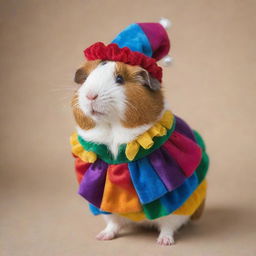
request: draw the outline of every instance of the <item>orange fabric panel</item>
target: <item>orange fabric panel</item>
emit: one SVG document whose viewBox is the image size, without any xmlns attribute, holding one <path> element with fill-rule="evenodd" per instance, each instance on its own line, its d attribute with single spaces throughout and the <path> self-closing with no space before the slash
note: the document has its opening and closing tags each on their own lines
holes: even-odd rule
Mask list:
<svg viewBox="0 0 256 256">
<path fill-rule="evenodd" d="M 118 213 L 123 213 L 140 212 L 142 209 L 139 199 L 133 187 L 130 186 L 128 190 L 124 186 L 116 185 L 117 179 L 114 179 L 114 184 L 111 180 L 111 177 L 113 181 L 113 173 L 117 172 L 117 173 L 121 170 L 117 170 L 111 165 L 110 165 L 107 171 L 106 181 L 103 195 L 102 202 L 100 208 L 101 210 L 109 212 Z M 123 180 L 127 179 L 127 175 L 120 175 L 120 177 L 123 177 Z M 128 182 L 126 185 L 127 186 Z"/>
</svg>

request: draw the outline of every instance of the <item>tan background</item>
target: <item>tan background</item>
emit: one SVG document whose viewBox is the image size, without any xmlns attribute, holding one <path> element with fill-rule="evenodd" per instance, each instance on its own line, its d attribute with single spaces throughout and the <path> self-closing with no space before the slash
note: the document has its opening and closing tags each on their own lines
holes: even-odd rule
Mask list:
<svg viewBox="0 0 256 256">
<path fill-rule="evenodd" d="M 256 104 L 255 48 L 256 44 L 256 1 L 229 1 L 225 0 L 209 1 L 186 1 L 182 0 L 170 1 L 122 1 L 118 0 L 104 1 L 35 1 L 7 0 L 1 2 L 0 24 L 1 28 L 0 49 L 1 109 L 0 107 L 1 123 L 0 238 L 0 256 L 27 256 L 138 255 L 205 255 L 247 255 L 252 256 L 256 255 L 256 175 L 255 164 L 256 122 L 255 118 Z M 98 242 L 93 238 L 105 225 L 100 217 L 94 217 L 88 212 L 86 204 L 76 193 L 77 187 L 68 140 L 74 124 L 69 106 L 69 102 L 74 86 L 72 81 L 75 69 L 83 62 L 82 49 L 97 41 L 109 42 L 122 29 L 131 23 L 145 21 L 157 21 L 161 16 L 170 18 L 174 24 L 169 32 L 172 42 L 173 66 L 164 70 L 164 83 L 166 94 L 174 112 L 181 116 L 202 133 L 206 141 L 211 159 L 211 166 L 209 174 L 209 190 L 205 215 L 198 223 L 191 224 L 181 230 L 176 237 L 177 244 L 172 247 L 159 247 L 155 242 L 157 235 L 156 231 L 140 230 L 124 231 L 119 239 L 109 242 Z"/>
</svg>

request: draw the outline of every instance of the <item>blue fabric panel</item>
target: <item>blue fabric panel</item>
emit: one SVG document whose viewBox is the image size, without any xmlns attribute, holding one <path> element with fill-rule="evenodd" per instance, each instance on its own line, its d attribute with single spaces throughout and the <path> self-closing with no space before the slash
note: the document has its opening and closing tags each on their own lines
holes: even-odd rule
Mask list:
<svg viewBox="0 0 256 256">
<path fill-rule="evenodd" d="M 96 215 L 94 216 L 101 214 L 111 214 L 111 213 L 103 211 L 102 211 L 98 208 L 95 206 L 91 204 L 89 204 L 89 208 L 93 215 Z"/>
<path fill-rule="evenodd" d="M 192 176 L 185 180 L 183 184 L 179 187 L 171 192 L 166 194 L 166 195 L 159 199 L 167 211 L 170 213 L 174 211 L 183 205 L 185 201 L 189 198 L 192 193 L 194 192 L 198 185 L 198 179 L 196 174 L 194 173 Z"/>
<path fill-rule="evenodd" d="M 132 162 L 128 163 L 128 166 L 133 184 L 135 188 L 141 203 L 144 204 L 149 203 L 161 197 L 168 192 L 165 186 L 157 174 L 147 158 L 146 156 L 145 158 Z"/>
<path fill-rule="evenodd" d="M 195 190 L 197 188 L 198 184 L 198 180 L 196 174 L 193 174 L 191 177 L 187 178 L 183 184 L 179 187 L 173 191 L 169 192 L 159 199 L 156 200 L 148 204 L 144 204 L 143 207 L 145 213 L 147 218 L 150 219 L 154 219 L 165 216 L 170 214 L 174 211 L 181 207 L 184 203 Z"/>
<path fill-rule="evenodd" d="M 112 43 L 116 43 L 120 48 L 127 47 L 132 51 L 136 51 L 142 53 L 147 56 L 152 57 L 152 49 L 149 41 L 147 37 L 144 32 L 138 24 L 133 24 L 129 26 L 116 36 L 116 37 L 112 42 Z"/>
</svg>

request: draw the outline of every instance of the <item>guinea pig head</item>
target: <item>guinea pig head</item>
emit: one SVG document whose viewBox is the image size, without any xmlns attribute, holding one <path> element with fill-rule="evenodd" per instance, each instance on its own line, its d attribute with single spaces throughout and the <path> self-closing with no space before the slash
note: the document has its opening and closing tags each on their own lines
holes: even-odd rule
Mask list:
<svg viewBox="0 0 256 256">
<path fill-rule="evenodd" d="M 146 70 L 138 66 L 133 66 L 119 62 L 107 61 L 100 61 L 87 61 L 82 67 L 78 69 L 75 75 L 75 82 L 81 85 L 74 95 L 72 101 L 73 112 L 77 123 L 81 128 L 87 130 L 95 127 L 98 123 L 103 122 L 111 124 L 118 121 L 123 126 L 127 128 L 132 128 L 155 122 L 161 113 L 164 105 L 160 82 L 156 79 L 151 77 Z"/>
</svg>

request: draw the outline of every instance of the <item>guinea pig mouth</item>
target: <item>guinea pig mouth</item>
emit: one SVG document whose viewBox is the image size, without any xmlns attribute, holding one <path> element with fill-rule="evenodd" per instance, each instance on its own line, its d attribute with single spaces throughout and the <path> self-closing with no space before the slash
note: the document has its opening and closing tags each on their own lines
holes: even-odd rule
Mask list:
<svg viewBox="0 0 256 256">
<path fill-rule="evenodd" d="M 91 111 L 90 111 L 92 115 L 99 116 L 105 115 L 104 114 L 104 113 L 97 110 L 92 106 L 91 107 Z"/>
<path fill-rule="evenodd" d="M 92 115 L 104 115 L 104 113 L 96 111 L 97 110 L 92 109 L 91 112 Z"/>
</svg>

